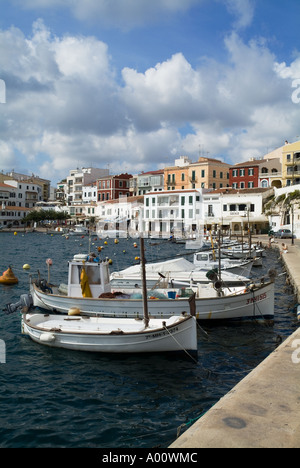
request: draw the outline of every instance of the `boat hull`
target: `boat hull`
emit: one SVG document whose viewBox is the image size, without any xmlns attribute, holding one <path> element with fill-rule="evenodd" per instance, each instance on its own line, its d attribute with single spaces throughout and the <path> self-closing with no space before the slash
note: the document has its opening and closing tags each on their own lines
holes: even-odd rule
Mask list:
<svg viewBox="0 0 300 468">
<path fill-rule="evenodd" d="M 195 299 L 195 315 L 198 320 L 262 319 L 273 319 L 274 315 L 274 283 L 267 283 L 250 291 L 239 293 L 234 293 L 226 296 L 216 297 L 216 292 L 212 289 L 204 288 L 202 296 Z M 143 318 L 143 299 L 127 299 L 85 298 L 71 297 L 44 292 L 40 290 L 33 284 L 31 290 L 34 306 L 51 311 L 67 314 L 69 310 L 75 307 L 79 309 L 82 314 L 93 316 L 131 318 Z M 188 296 L 174 299 L 158 299 L 148 300 L 148 311 L 150 316 L 156 318 L 167 318 L 174 315 L 179 316 L 185 313 L 190 314 L 190 304 Z M 210 297 L 207 296 L 210 291 Z"/>
<path fill-rule="evenodd" d="M 197 353 L 197 328 L 195 318 L 191 316 L 185 317 L 173 317 L 165 322 L 158 320 L 150 319 L 149 327 L 145 329 L 143 322 L 132 319 L 111 319 L 95 317 L 64 317 L 56 315 L 32 314 L 22 314 L 22 332 L 38 343 L 53 347 L 82 351 L 119 354 L 130 353 L 182 352 Z"/>
</svg>

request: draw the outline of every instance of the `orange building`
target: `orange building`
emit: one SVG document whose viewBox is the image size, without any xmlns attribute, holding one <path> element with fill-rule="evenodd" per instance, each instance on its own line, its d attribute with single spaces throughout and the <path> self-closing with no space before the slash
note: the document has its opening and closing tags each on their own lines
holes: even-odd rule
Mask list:
<svg viewBox="0 0 300 468">
<path fill-rule="evenodd" d="M 216 159 L 200 157 L 198 161 L 193 163 L 186 157 L 181 157 L 179 160 L 175 161 L 175 166 L 167 167 L 164 170 L 164 190 L 177 190 L 190 189 L 207 188 L 216 189 L 229 187 L 229 169 L 230 165 Z"/>
</svg>

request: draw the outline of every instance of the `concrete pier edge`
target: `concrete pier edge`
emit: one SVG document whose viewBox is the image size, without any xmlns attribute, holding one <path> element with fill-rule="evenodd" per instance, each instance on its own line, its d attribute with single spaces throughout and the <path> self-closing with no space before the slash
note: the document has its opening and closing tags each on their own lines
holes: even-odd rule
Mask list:
<svg viewBox="0 0 300 468">
<path fill-rule="evenodd" d="M 300 327 L 290 336 L 263 361 L 201 417 L 197 422 L 170 445 L 169 449 L 208 448 L 300 448 Z M 291 240 L 285 241 L 288 245 L 288 253 L 282 256 L 289 280 L 295 289 L 296 302 L 300 302 L 300 240 L 295 239 L 292 246 Z M 259 239 L 263 244 L 267 244 L 269 238 L 265 236 Z M 276 242 L 271 247 L 280 249 L 281 242 Z"/>
</svg>

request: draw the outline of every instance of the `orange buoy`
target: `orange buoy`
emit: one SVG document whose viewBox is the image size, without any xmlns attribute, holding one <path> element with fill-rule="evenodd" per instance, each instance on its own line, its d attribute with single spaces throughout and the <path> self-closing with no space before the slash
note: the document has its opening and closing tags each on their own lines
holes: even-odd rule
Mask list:
<svg viewBox="0 0 300 468">
<path fill-rule="evenodd" d="M 5 272 L 4 271 L 1 277 L 0 275 L 0 283 L 3 284 L 9 285 L 10 284 L 14 284 L 18 283 L 18 279 L 14 274 L 10 266 Z"/>
</svg>

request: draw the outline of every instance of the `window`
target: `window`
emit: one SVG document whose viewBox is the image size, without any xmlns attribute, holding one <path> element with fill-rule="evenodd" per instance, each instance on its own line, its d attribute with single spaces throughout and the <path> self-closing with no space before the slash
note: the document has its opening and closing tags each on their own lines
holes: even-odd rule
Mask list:
<svg viewBox="0 0 300 468">
<path fill-rule="evenodd" d="M 223 211 L 226 212 L 227 210 L 227 205 L 223 205 Z"/>
<path fill-rule="evenodd" d="M 192 172 L 192 179 L 194 182 L 196 178 L 195 174 L 196 174 L 194 170 Z"/>
<path fill-rule="evenodd" d="M 238 175 L 238 170 L 236 169 L 232 171 L 232 175 L 233 177 L 237 177 Z"/>
<path fill-rule="evenodd" d="M 204 178 L 205 176 L 205 170 L 202 170 L 201 173 L 201 177 Z"/>
<path fill-rule="evenodd" d="M 213 170 L 213 178 L 216 178 L 216 170 Z"/>
<path fill-rule="evenodd" d="M 245 176 L 245 169 L 240 169 L 240 176 L 243 177 Z"/>
<path fill-rule="evenodd" d="M 243 189 L 245 188 L 245 183 L 243 182 L 240 183 L 240 188 Z"/>
<path fill-rule="evenodd" d="M 189 196 L 189 203 L 190 205 L 193 204 L 193 196 Z"/>
<path fill-rule="evenodd" d="M 220 178 L 223 179 L 223 172 L 220 172 Z"/>
<path fill-rule="evenodd" d="M 248 182 L 248 188 L 254 188 L 254 182 L 252 181 L 253 182 Z"/>
<path fill-rule="evenodd" d="M 181 175 L 181 181 L 184 181 L 185 179 L 185 175 L 183 172 Z"/>
<path fill-rule="evenodd" d="M 149 198 L 146 198 L 146 205 L 148 208 L 149 204 Z"/>
<path fill-rule="evenodd" d="M 248 174 L 249 176 L 253 176 L 254 174 L 254 169 L 253 168 L 249 168 L 248 170 Z"/>
<path fill-rule="evenodd" d="M 185 204 L 185 197 L 181 197 L 181 206 L 184 206 Z"/>
</svg>

